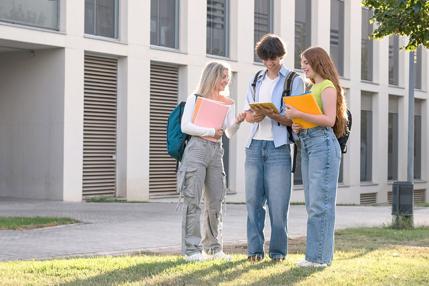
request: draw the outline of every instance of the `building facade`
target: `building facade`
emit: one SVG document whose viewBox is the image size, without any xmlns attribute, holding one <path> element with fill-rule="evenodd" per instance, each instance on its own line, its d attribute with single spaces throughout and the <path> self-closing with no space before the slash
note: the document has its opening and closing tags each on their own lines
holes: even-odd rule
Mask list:
<svg viewBox="0 0 429 286">
<path fill-rule="evenodd" d="M 406 180 L 408 97 L 408 54 L 400 48 L 407 40 L 395 37 L 374 41 L 367 39 L 373 28 L 368 22 L 371 13 L 355 0 L 212 0 L 202 1 L 180 0 L 53 0 L 2 0 L 0 6 L 0 197 L 79 201 L 86 197 L 102 195 L 126 197 L 130 201 L 145 201 L 157 198 L 175 196 L 175 162 L 165 153 L 166 118 L 178 101 L 184 100 L 195 88 L 204 65 L 215 58 L 226 61 L 232 66 L 233 74 L 230 89 L 239 111 L 243 107 L 247 87 L 256 72 L 263 67 L 254 54 L 254 44 L 264 33 L 273 32 L 280 35 L 287 44 L 286 65 L 300 70 L 299 53 L 311 44 L 321 46 L 330 52 L 339 70 L 349 107 L 353 115 L 353 126 L 347 153 L 343 156 L 337 202 L 348 204 L 388 203 L 393 181 Z M 429 154 L 427 150 L 429 126 L 428 110 L 429 52 L 420 47 L 416 53 L 414 164 L 415 196 L 416 201 L 428 201 Z M 223 141 L 226 150 L 225 161 L 229 191 L 228 201 L 244 201 L 244 147 L 250 129 L 244 123 L 235 138 Z M 304 198 L 300 172 L 294 175 L 293 201 L 302 202 Z"/>
</svg>

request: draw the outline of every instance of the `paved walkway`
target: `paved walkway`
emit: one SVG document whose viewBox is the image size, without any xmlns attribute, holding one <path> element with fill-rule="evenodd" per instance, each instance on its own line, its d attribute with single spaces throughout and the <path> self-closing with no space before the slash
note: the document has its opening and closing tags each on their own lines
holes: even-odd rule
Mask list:
<svg viewBox="0 0 429 286">
<path fill-rule="evenodd" d="M 112 255 L 145 251 L 152 251 L 156 252 L 171 251 L 180 252 L 181 215 L 176 210 L 176 204 L 172 203 L 73 203 L 42 201 L 12 200 L 0 199 L 0 216 L 62 216 L 75 218 L 82 222 L 78 224 L 40 229 L 19 231 L 0 230 L 0 261 L 35 259 L 44 259 L 58 257 L 104 255 L 108 254 Z M 376 207 L 338 206 L 336 228 L 364 226 L 375 226 L 391 223 L 390 207 Z M 246 236 L 246 210 L 244 205 L 234 204 L 228 204 L 224 221 L 224 244 L 240 243 L 245 242 Z M 289 233 L 292 238 L 305 235 L 306 223 L 305 207 L 301 205 L 295 205 L 290 208 L 289 227 Z M 415 222 L 419 225 L 429 225 L 429 208 L 415 209 Z M 269 227 L 265 235 L 269 238 Z"/>
</svg>

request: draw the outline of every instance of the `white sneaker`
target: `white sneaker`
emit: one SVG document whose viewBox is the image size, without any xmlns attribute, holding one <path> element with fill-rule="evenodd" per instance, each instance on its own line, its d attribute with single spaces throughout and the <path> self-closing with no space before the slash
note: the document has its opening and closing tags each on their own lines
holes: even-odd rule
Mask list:
<svg viewBox="0 0 429 286">
<path fill-rule="evenodd" d="M 195 253 L 191 255 L 187 255 L 183 258 L 188 262 L 194 262 L 203 261 L 207 259 L 200 253 Z"/>
<path fill-rule="evenodd" d="M 225 254 L 222 250 L 211 255 L 206 253 L 207 252 L 203 252 L 203 256 L 207 259 L 214 260 L 214 259 L 221 260 L 230 261 L 232 260 L 232 256 Z"/>
<path fill-rule="evenodd" d="M 302 267 L 326 267 L 329 266 L 325 263 L 322 264 L 322 263 L 311 262 L 304 259 L 304 260 L 299 261 L 297 264 L 297 266 Z"/>
</svg>

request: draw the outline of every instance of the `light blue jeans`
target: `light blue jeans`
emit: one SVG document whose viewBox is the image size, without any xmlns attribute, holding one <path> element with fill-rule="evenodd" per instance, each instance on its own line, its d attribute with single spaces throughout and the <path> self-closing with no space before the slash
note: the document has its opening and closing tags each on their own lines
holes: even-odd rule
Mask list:
<svg viewBox="0 0 429 286">
<path fill-rule="evenodd" d="M 341 155 L 340 147 L 337 139 L 331 128 L 317 127 L 309 129 L 304 129 L 299 134 L 301 145 L 301 162 L 302 174 L 305 196 L 305 201 L 308 218 L 307 223 L 306 260 L 313 262 L 330 264 L 333 258 L 334 246 L 334 236 L 335 212 L 337 185 Z"/>
<path fill-rule="evenodd" d="M 290 149 L 289 145 L 285 145 L 275 148 L 273 141 L 253 140 L 246 150 L 245 173 L 245 186 L 247 213 L 247 226 L 248 256 L 258 255 L 264 257 L 264 236 L 263 232 L 265 219 L 265 211 L 264 206 L 267 202 L 271 224 L 271 235 L 269 251 L 270 258 L 284 258 L 287 254 L 287 224 L 288 212 L 291 190 L 291 164 Z"/>
</svg>

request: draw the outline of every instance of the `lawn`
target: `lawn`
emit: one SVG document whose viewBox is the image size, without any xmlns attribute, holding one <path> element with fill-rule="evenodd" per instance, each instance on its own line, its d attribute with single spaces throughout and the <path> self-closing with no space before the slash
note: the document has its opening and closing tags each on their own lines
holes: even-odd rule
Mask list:
<svg viewBox="0 0 429 286">
<path fill-rule="evenodd" d="M 70 218 L 58 217 L 0 217 L 0 230 L 14 230 L 31 229 L 45 227 L 77 223 L 78 221 Z"/>
<path fill-rule="evenodd" d="M 303 269 L 296 267 L 295 263 L 303 257 L 305 239 L 295 239 L 290 241 L 290 254 L 284 263 L 273 263 L 266 259 L 260 263 L 247 262 L 242 246 L 232 248 L 240 253 L 234 254 L 232 262 L 210 261 L 199 263 L 187 263 L 178 255 L 145 255 L 52 260 L 48 261 L 21 261 L 0 263 L 0 285 L 140 285 L 408 285 L 429 285 L 429 227 L 411 230 L 395 230 L 387 228 L 366 228 L 337 231 L 335 260 L 330 267 L 323 269 Z"/>
</svg>

